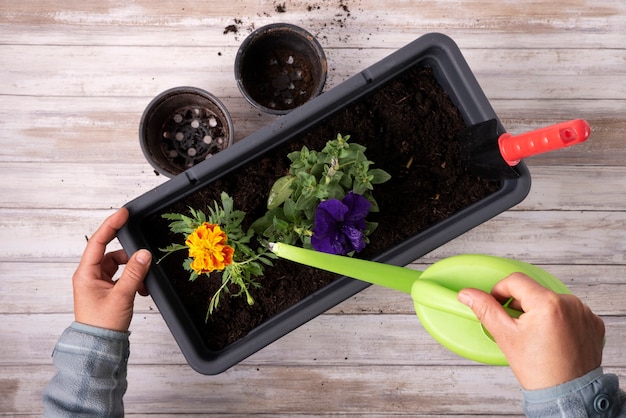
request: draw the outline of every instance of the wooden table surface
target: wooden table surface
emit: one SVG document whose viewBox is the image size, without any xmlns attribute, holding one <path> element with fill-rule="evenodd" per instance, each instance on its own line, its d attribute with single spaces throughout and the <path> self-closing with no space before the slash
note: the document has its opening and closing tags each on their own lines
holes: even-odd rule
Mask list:
<svg viewBox="0 0 626 418">
<path fill-rule="evenodd" d="M 415 262 L 412 266 L 420 269 L 444 257 L 465 252 L 482 252 L 537 263 L 558 277 L 605 319 L 608 332 L 603 365 L 626 381 L 626 279 L 623 272 L 626 261 L 626 4 L 623 0 L 501 1 L 469 0 L 287 0 L 175 1 L 0 1 L 0 380 L 0 416 L 39 416 L 42 389 L 54 372 L 50 356 L 57 338 L 73 319 L 70 279 L 89 235 L 112 210 L 165 181 L 144 159 L 137 138 L 139 118 L 148 102 L 166 88 L 188 85 L 204 88 L 222 99 L 234 119 L 237 141 L 275 119 L 252 108 L 238 92 L 233 75 L 234 56 L 240 44 L 253 29 L 274 22 L 289 22 L 310 30 L 321 42 L 330 63 L 327 90 L 425 33 L 442 31 L 457 42 L 507 130 L 517 133 L 569 119 L 586 118 L 592 126 L 592 137 L 583 145 L 527 160 L 534 183 L 526 201 Z M 172 415 L 361 416 L 520 416 L 521 393 L 510 369 L 476 364 L 458 357 L 436 344 L 419 324 L 405 295 L 372 286 L 219 376 L 204 376 L 190 370 L 150 297 L 138 299 L 132 327 L 129 387 L 125 400 L 128 416 Z M 228 25 L 235 25 L 239 31 L 224 33 Z"/>
</svg>

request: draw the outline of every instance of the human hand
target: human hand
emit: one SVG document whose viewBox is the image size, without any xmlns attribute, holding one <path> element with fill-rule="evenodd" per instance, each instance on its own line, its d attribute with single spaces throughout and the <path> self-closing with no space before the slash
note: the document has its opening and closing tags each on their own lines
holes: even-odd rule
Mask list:
<svg viewBox="0 0 626 418">
<path fill-rule="evenodd" d="M 512 370 L 523 388 L 527 390 L 543 389 L 567 382 L 582 376 L 600 366 L 602 359 L 603 342 L 605 331 L 604 322 L 575 296 L 559 294 L 545 288 L 531 278 L 521 273 L 514 273 L 496 284 L 490 294 L 477 289 L 462 289 L 458 295 L 458 300 L 469 306 L 493 337 L 507 359 Z M 501 305 L 513 297 L 510 307 L 525 312 L 517 319 L 510 317 Z"/>
<path fill-rule="evenodd" d="M 138 291 L 143 297 L 148 294 L 144 286 L 143 281 L 149 269 L 152 257 L 151 253 L 146 250 L 139 250 L 129 259 L 122 249 L 105 254 L 107 244 L 114 239 L 117 231 L 125 224 L 129 215 L 127 209 L 123 208 L 106 219 L 88 241 L 79 265 L 73 276 L 74 304 L 75 320 L 80 323 L 122 332 L 128 331 L 132 317 L 135 295 Z M 113 277 L 121 264 L 127 264 L 120 277 L 117 281 L 113 281 Z"/>
</svg>

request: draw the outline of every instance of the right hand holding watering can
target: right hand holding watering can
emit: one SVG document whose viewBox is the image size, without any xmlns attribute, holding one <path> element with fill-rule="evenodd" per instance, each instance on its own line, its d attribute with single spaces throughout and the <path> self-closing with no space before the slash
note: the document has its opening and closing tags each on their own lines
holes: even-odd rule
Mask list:
<svg viewBox="0 0 626 418">
<path fill-rule="evenodd" d="M 475 289 L 463 289 L 458 294 L 458 299 L 472 309 L 478 318 L 493 337 L 507 359 L 510 366 L 523 388 L 529 390 L 543 389 L 564 383 L 582 376 L 600 367 L 601 362 L 605 329 L 603 321 L 576 297 L 570 294 L 559 294 L 547 289 L 525 274 L 515 273 L 495 284 L 490 293 Z M 501 303 L 512 299 L 509 307 L 525 312 L 520 318 L 514 319 L 503 310 Z"/>
</svg>

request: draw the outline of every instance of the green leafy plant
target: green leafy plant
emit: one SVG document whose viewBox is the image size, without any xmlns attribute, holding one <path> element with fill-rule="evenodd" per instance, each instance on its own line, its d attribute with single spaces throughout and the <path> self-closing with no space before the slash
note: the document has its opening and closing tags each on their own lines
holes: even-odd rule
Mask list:
<svg viewBox="0 0 626 418">
<path fill-rule="evenodd" d="M 338 134 L 336 139 L 328 141 L 321 151 L 310 150 L 306 147 L 287 155 L 291 162 L 289 173 L 276 181 L 269 194 L 267 204 L 268 210 L 264 216 L 253 223 L 251 228 L 270 241 L 281 242 L 294 245 L 300 243 L 306 247 L 311 247 L 311 240 L 315 227 L 314 222 L 316 213 L 321 202 L 331 200 L 343 200 L 350 192 L 364 197 L 370 203 L 369 212 L 376 212 L 380 210 L 372 194 L 374 186 L 388 181 L 391 177 L 387 172 L 381 169 L 371 168 L 373 164 L 365 155 L 366 148 L 356 143 L 349 143 L 350 136 Z M 367 222 L 363 234 L 365 239 L 377 227 L 376 223 Z"/>
</svg>

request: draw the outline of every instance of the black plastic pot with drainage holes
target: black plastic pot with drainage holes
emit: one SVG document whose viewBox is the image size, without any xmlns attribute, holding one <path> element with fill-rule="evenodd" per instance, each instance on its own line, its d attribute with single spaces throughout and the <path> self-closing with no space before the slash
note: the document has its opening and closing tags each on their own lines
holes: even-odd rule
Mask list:
<svg viewBox="0 0 626 418">
<path fill-rule="evenodd" d="M 232 144 L 234 136 L 233 123 L 225 106 L 213 95 L 201 89 L 193 87 L 176 87 L 160 93 L 149 103 L 142 116 L 139 129 L 140 144 L 145 157 L 158 172 L 169 177 L 176 175 L 211 157 Z"/>
</svg>

